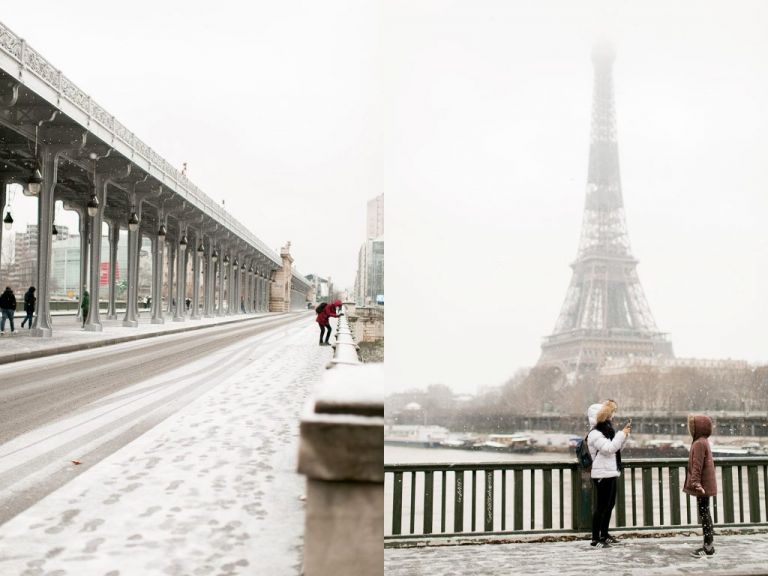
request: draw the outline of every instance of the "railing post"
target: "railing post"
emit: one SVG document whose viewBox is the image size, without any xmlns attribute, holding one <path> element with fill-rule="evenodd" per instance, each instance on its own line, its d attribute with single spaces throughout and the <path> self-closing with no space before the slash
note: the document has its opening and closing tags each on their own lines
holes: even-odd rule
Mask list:
<svg viewBox="0 0 768 576">
<path fill-rule="evenodd" d="M 573 530 L 578 531 L 591 530 L 591 503 L 592 497 L 591 482 L 588 473 L 583 473 L 575 464 L 571 470 L 571 476 L 572 496 L 571 501 Z"/>
<path fill-rule="evenodd" d="M 384 501 L 383 440 L 383 403 L 384 379 L 383 364 L 336 365 L 326 372 L 313 401 L 301 419 L 298 471 L 307 476 L 307 487 L 304 544 L 304 576 L 336 576 L 383 575 Z"/>
</svg>

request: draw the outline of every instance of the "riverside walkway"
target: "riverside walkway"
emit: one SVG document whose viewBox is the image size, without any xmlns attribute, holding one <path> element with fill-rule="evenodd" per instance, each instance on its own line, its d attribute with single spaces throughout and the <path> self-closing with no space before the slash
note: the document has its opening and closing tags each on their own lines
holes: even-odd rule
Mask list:
<svg viewBox="0 0 768 576">
<path fill-rule="evenodd" d="M 515 543 L 417 547 L 385 549 L 385 575 L 390 576 L 493 576 L 535 575 L 608 574 L 615 576 L 690 575 L 768 575 L 768 531 L 715 536 L 716 555 L 706 558 L 694 558 L 688 554 L 701 544 L 701 536 L 692 532 L 665 537 L 619 535 L 622 543 L 609 549 L 592 549 L 587 540 L 552 541 L 542 542 L 541 537 Z"/>
</svg>

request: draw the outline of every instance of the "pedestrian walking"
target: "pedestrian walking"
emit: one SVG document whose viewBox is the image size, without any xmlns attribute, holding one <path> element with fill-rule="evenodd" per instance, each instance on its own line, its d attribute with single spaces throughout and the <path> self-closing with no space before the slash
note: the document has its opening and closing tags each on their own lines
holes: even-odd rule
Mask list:
<svg viewBox="0 0 768 576">
<path fill-rule="evenodd" d="M 698 514 L 703 530 L 703 546 L 690 553 L 693 557 L 698 557 L 712 556 L 715 552 L 714 543 L 714 529 L 709 504 L 710 497 L 717 495 L 717 486 L 714 462 L 709 440 L 713 427 L 712 419 L 705 415 L 696 415 L 690 414 L 688 418 L 688 429 L 693 439 L 689 454 L 689 458 L 683 492 L 696 497 Z"/>
<path fill-rule="evenodd" d="M 591 473 L 592 485 L 596 495 L 596 504 L 592 519 L 592 537 L 591 546 L 602 548 L 617 544 L 618 540 L 607 532 L 616 499 L 617 479 L 621 473 L 621 456 L 620 451 L 631 431 L 631 420 L 621 431 L 615 432 L 612 421 L 618 406 L 613 400 L 607 400 L 602 403 L 591 405 L 588 410 L 589 423 L 593 428 L 588 435 L 587 442 L 592 461 Z"/>
<path fill-rule="evenodd" d="M 80 306 L 82 314 L 82 324 L 83 328 L 84 328 L 88 318 L 89 312 L 90 303 L 90 299 L 88 290 L 84 290 L 83 293 Z"/>
<path fill-rule="evenodd" d="M 319 343 L 321 346 L 325 345 L 329 345 L 329 341 L 332 331 L 329 320 L 330 317 L 338 317 L 337 309 L 342 305 L 341 300 L 336 300 L 331 304 L 323 303 L 319 304 L 316 310 L 317 314 L 316 321 L 320 327 L 320 339 Z"/>
<path fill-rule="evenodd" d="M 5 333 L 5 328 L 6 320 L 10 321 L 10 329 L 12 333 L 15 332 L 14 323 L 14 315 L 17 304 L 15 296 L 11 288 L 7 286 L 4 291 L 0 296 L 0 312 L 2 313 L 2 317 L 0 320 L 0 333 L 4 335 Z"/>
<path fill-rule="evenodd" d="M 28 329 L 31 329 L 33 320 L 33 316 L 35 309 L 36 299 L 35 294 L 36 288 L 32 285 L 25 294 L 24 297 L 24 308 L 26 316 L 22 322 L 21 327 L 23 328 L 27 322 L 28 324 Z"/>
</svg>

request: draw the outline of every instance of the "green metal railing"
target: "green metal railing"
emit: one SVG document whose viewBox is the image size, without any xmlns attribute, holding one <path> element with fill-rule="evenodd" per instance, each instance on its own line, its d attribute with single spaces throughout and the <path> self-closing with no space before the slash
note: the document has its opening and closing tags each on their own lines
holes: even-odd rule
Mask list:
<svg viewBox="0 0 768 576">
<path fill-rule="evenodd" d="M 559 462 L 540 462 L 385 465 L 385 539 L 525 533 L 586 532 L 591 528 L 592 493 L 590 481 L 572 460 Z M 698 525 L 695 499 L 681 491 L 685 478 L 686 458 L 661 460 L 626 460 L 617 487 L 617 499 L 612 522 L 614 529 L 684 528 Z M 768 526 L 768 458 L 721 458 L 715 460 L 718 493 L 711 501 L 714 524 L 724 526 Z"/>
</svg>

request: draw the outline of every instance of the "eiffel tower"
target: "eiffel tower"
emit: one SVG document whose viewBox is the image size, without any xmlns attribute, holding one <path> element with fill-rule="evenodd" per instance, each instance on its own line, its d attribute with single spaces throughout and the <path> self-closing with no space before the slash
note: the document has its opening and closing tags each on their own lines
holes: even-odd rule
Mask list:
<svg viewBox="0 0 768 576">
<path fill-rule="evenodd" d="M 553 333 L 545 339 L 538 365 L 556 365 L 566 374 L 596 369 L 610 358 L 634 356 L 657 357 L 673 357 L 672 345 L 657 328 L 646 299 L 636 269 L 638 261 L 632 256 L 625 219 L 620 177 L 612 70 L 615 54 L 611 45 L 596 45 L 592 53 L 594 80 L 588 178 L 580 241 L 576 261 L 571 264 L 573 274 Z"/>
</svg>

